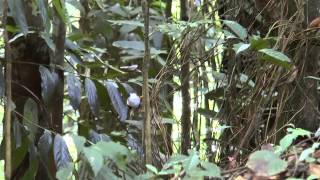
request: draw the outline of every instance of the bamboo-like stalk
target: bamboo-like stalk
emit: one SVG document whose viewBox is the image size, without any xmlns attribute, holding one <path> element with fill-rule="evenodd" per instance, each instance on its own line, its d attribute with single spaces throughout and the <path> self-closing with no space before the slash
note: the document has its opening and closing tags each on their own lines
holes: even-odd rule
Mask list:
<svg viewBox="0 0 320 180">
<path fill-rule="evenodd" d="M 149 4 L 148 0 L 143 0 L 142 2 L 144 17 L 144 36 L 145 50 L 143 62 L 143 95 L 144 121 L 144 128 L 143 137 L 145 156 L 145 163 L 148 164 L 152 164 L 152 154 L 151 133 L 151 114 L 150 101 L 148 85 L 150 60 L 150 54 L 149 33 Z"/>
<path fill-rule="evenodd" d="M 5 90 L 5 94 L 7 99 L 7 103 L 5 107 L 5 126 L 4 124 L 5 129 L 4 133 L 5 143 L 5 176 L 6 180 L 10 180 L 11 178 L 12 173 L 11 158 L 11 127 L 12 97 L 12 86 L 11 88 L 12 74 L 11 53 L 11 48 L 9 43 L 9 39 L 8 32 L 6 29 L 8 8 L 8 4 L 7 0 L 3 0 L 3 18 L 2 22 L 4 31 L 3 34 L 5 46 L 5 51 L 6 71 Z"/>
</svg>

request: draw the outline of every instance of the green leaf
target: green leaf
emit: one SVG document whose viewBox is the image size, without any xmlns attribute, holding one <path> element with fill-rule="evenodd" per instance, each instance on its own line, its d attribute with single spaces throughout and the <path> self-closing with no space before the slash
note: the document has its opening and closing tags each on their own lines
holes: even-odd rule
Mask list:
<svg viewBox="0 0 320 180">
<path fill-rule="evenodd" d="M 70 164 L 66 167 L 64 167 L 58 170 L 56 174 L 56 178 L 59 180 L 68 180 L 72 177 L 73 169 L 73 165 L 72 163 L 68 163 Z"/>
<path fill-rule="evenodd" d="M 286 170 L 287 166 L 287 162 L 280 159 L 274 152 L 265 150 L 261 150 L 263 151 L 257 151 L 251 154 L 246 165 L 250 169 L 255 172 L 255 175 L 260 176 L 271 176 L 276 175 Z"/>
<path fill-rule="evenodd" d="M 157 168 L 152 165 L 148 164 L 146 164 L 146 168 L 150 171 L 154 173 L 154 174 L 158 174 L 158 172 Z"/>
<path fill-rule="evenodd" d="M 31 99 L 29 97 L 24 106 L 24 119 L 23 124 L 27 127 L 30 132 L 29 136 L 30 140 L 32 140 L 33 141 L 38 130 L 38 109 L 37 104 Z"/>
<path fill-rule="evenodd" d="M 9 5 L 11 15 L 13 18 L 15 22 L 19 27 L 22 33 L 26 36 L 28 33 L 28 26 L 27 21 L 25 15 L 25 10 L 23 4 L 24 1 L 22 0 L 9 0 L 8 3 L 8 7 Z"/>
<path fill-rule="evenodd" d="M 52 71 L 51 71 L 47 68 L 43 66 L 39 66 L 39 71 L 41 76 L 41 80 L 42 96 L 46 104 L 49 104 L 53 97 L 52 97 L 54 93 L 57 86 L 57 84 L 59 80 L 58 74 Z"/>
<path fill-rule="evenodd" d="M 113 172 L 112 169 L 109 169 L 111 168 L 107 166 L 109 165 L 104 165 L 99 172 L 95 179 L 98 180 L 119 180 L 119 176 L 118 178 Z"/>
<path fill-rule="evenodd" d="M 276 150 L 276 154 L 280 154 L 288 149 L 292 143 L 297 137 L 302 136 L 302 137 L 305 136 L 309 137 L 311 136 L 311 132 L 298 128 L 295 129 L 289 128 L 286 130 L 290 133 L 288 134 L 280 140 L 279 146 Z"/>
<path fill-rule="evenodd" d="M 290 64 L 291 60 L 284 54 L 278 51 L 276 51 L 272 49 L 260 49 L 259 52 L 265 54 L 263 55 L 266 55 L 261 58 L 263 59 L 277 65 L 279 65 L 286 68 L 290 68 L 291 65 Z"/>
<path fill-rule="evenodd" d="M 233 50 L 235 51 L 236 55 L 240 54 L 240 53 L 245 51 L 250 48 L 250 44 L 240 43 L 235 44 L 233 46 Z"/>
<path fill-rule="evenodd" d="M 299 158 L 299 161 L 303 161 L 307 159 L 308 158 L 310 154 L 314 153 L 315 150 L 319 147 L 320 143 L 315 143 L 311 146 L 313 147 L 308 148 L 303 151 L 302 152 Z"/>
<path fill-rule="evenodd" d="M 270 39 L 265 39 L 258 36 L 252 36 L 250 39 L 250 44 L 252 49 L 257 50 L 268 48 L 269 48 L 271 43 L 270 44 Z"/>
<path fill-rule="evenodd" d="M 224 20 L 223 19 L 223 23 L 233 31 L 241 40 L 245 40 L 248 35 L 247 32 L 247 30 L 242 26 L 238 23 L 234 21 Z"/>
<path fill-rule="evenodd" d="M 182 163 L 184 168 L 187 172 L 192 169 L 198 166 L 200 162 L 200 161 L 199 157 L 198 152 L 191 150 L 188 151 L 189 155 L 187 159 L 187 160 Z"/>
<path fill-rule="evenodd" d="M 83 151 L 85 156 L 88 160 L 91 167 L 95 175 L 96 176 L 102 167 L 103 165 L 103 157 L 101 153 L 102 149 L 98 148 L 98 147 L 94 145 L 90 147 L 85 147 Z"/>
<path fill-rule="evenodd" d="M 206 170 L 205 169 L 205 174 L 204 174 L 205 176 L 216 177 L 221 177 L 221 172 L 219 167 L 215 164 L 208 162 L 203 162 L 201 163 L 202 165 Z"/>
<path fill-rule="evenodd" d="M 64 23 L 67 23 L 67 18 L 65 8 L 63 7 L 64 5 L 61 0 L 52 0 L 53 5 L 55 8 L 60 17 Z"/>
</svg>

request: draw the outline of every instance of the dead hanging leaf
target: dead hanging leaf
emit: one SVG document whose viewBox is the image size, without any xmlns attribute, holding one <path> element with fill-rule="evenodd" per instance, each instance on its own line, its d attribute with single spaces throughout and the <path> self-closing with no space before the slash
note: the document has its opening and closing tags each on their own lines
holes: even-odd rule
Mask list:
<svg viewBox="0 0 320 180">
<path fill-rule="evenodd" d="M 311 28 L 320 28 L 320 17 L 318 17 L 313 20 L 311 22 L 309 26 Z"/>
<path fill-rule="evenodd" d="M 282 160 L 273 152 L 265 150 L 260 150 L 262 151 L 257 151 L 253 153 L 250 155 L 247 163 L 246 166 L 254 172 L 256 176 L 261 176 L 268 177 L 276 175 L 286 170 L 287 166 L 287 162 L 283 160 Z"/>
<path fill-rule="evenodd" d="M 309 167 L 309 171 L 310 175 L 314 175 L 320 178 L 320 165 L 314 164 L 310 164 Z"/>
</svg>

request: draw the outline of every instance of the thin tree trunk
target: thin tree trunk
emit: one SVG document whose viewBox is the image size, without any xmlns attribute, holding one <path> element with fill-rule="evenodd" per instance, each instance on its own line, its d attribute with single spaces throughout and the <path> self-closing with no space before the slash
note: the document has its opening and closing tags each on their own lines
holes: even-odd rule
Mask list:
<svg viewBox="0 0 320 180">
<path fill-rule="evenodd" d="M 5 126 L 4 124 L 5 129 L 4 133 L 5 143 L 5 176 L 6 180 L 10 180 L 11 178 L 12 173 L 11 156 L 11 123 L 12 121 L 11 116 L 12 108 L 11 110 L 12 98 L 12 91 L 11 87 L 12 75 L 11 52 L 11 48 L 9 42 L 8 32 L 6 28 L 7 22 L 8 8 L 8 4 L 7 0 L 4 0 L 3 3 L 3 20 L 2 20 L 4 32 L 5 53 L 6 69 L 6 78 L 5 89 L 6 87 L 5 94 L 6 92 L 7 103 L 5 107 Z"/>
<path fill-rule="evenodd" d="M 192 148 L 191 147 L 190 131 L 191 127 L 191 106 L 190 108 L 191 99 L 189 90 L 190 88 L 190 64 L 189 60 L 190 56 L 189 52 L 185 51 L 183 51 L 187 49 L 183 46 L 188 44 L 186 39 L 182 44 L 181 50 L 184 52 L 180 52 L 181 56 L 181 65 L 182 63 L 181 70 L 181 79 L 180 77 L 181 85 L 182 105 L 181 126 L 181 153 L 184 154 L 188 154 L 188 149 Z M 187 3 L 185 0 L 180 0 L 180 5 L 181 7 L 180 12 L 180 16 L 181 20 L 186 21 L 188 21 L 188 17 L 187 10 L 188 10 Z"/>
<path fill-rule="evenodd" d="M 145 163 L 148 164 L 152 164 L 152 154 L 151 133 L 151 111 L 149 93 L 148 81 L 149 77 L 150 52 L 149 33 L 149 2 L 148 0 L 144 0 L 142 6 L 143 4 L 144 22 L 144 36 L 145 50 L 143 62 L 143 90 L 142 88 L 144 100 L 143 98 L 144 118 L 144 128 L 143 139 L 144 145 L 145 159 Z"/>
</svg>

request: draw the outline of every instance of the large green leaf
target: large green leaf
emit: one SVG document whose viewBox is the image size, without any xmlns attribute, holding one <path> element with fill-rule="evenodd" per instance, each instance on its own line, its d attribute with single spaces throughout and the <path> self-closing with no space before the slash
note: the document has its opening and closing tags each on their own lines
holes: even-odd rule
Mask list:
<svg viewBox="0 0 320 180">
<path fill-rule="evenodd" d="M 95 175 L 96 176 L 100 170 L 102 168 L 104 159 L 103 158 L 102 154 L 101 154 L 103 150 L 99 148 L 98 147 L 93 145 L 94 146 L 89 147 L 85 147 L 83 151 L 85 156 L 88 160 L 91 167 Z"/>
<path fill-rule="evenodd" d="M 236 44 L 233 45 L 234 52 L 235 50 L 236 55 L 240 54 L 240 53 L 245 51 L 250 48 L 250 44 L 240 43 Z"/>
<path fill-rule="evenodd" d="M 8 3 L 8 4 L 10 11 L 11 15 L 13 18 L 15 22 L 19 27 L 21 31 L 24 35 L 27 35 L 28 31 L 28 26 L 27 21 L 25 15 L 24 1 L 22 0 L 9 0 Z"/>
<path fill-rule="evenodd" d="M 38 110 L 37 103 L 33 100 L 29 98 L 26 102 L 24 106 L 24 119 L 23 123 L 28 129 L 30 133 L 29 136 L 30 140 L 33 141 L 38 130 Z"/>
<path fill-rule="evenodd" d="M 260 49 L 259 52 L 264 54 L 264 57 L 263 55 L 262 59 L 270 62 L 274 64 L 279 65 L 286 68 L 290 68 L 291 64 L 290 65 L 291 60 L 284 54 L 278 51 L 271 49 Z"/>
<path fill-rule="evenodd" d="M 257 176 L 271 176 L 276 175 L 286 170 L 287 166 L 288 165 L 286 161 L 280 159 L 274 152 L 265 150 L 261 150 L 263 151 L 257 151 L 251 154 L 246 165 L 249 168 L 253 171 L 254 171 Z"/>
<path fill-rule="evenodd" d="M 65 1 L 57 0 L 52 0 L 53 5 L 60 17 L 64 23 L 67 23 L 67 15 L 64 5 L 66 4 L 62 3 Z"/>
<path fill-rule="evenodd" d="M 223 23 L 233 31 L 240 39 L 245 40 L 247 37 L 248 36 L 247 31 L 245 28 L 238 23 L 234 21 L 224 20 L 223 19 Z"/>
<path fill-rule="evenodd" d="M 288 149 L 295 139 L 300 136 L 305 136 L 310 137 L 311 133 L 311 132 L 298 128 L 295 129 L 289 128 L 286 130 L 290 133 L 288 134 L 280 140 L 279 146 L 276 150 L 276 154 L 280 154 Z"/>
</svg>

